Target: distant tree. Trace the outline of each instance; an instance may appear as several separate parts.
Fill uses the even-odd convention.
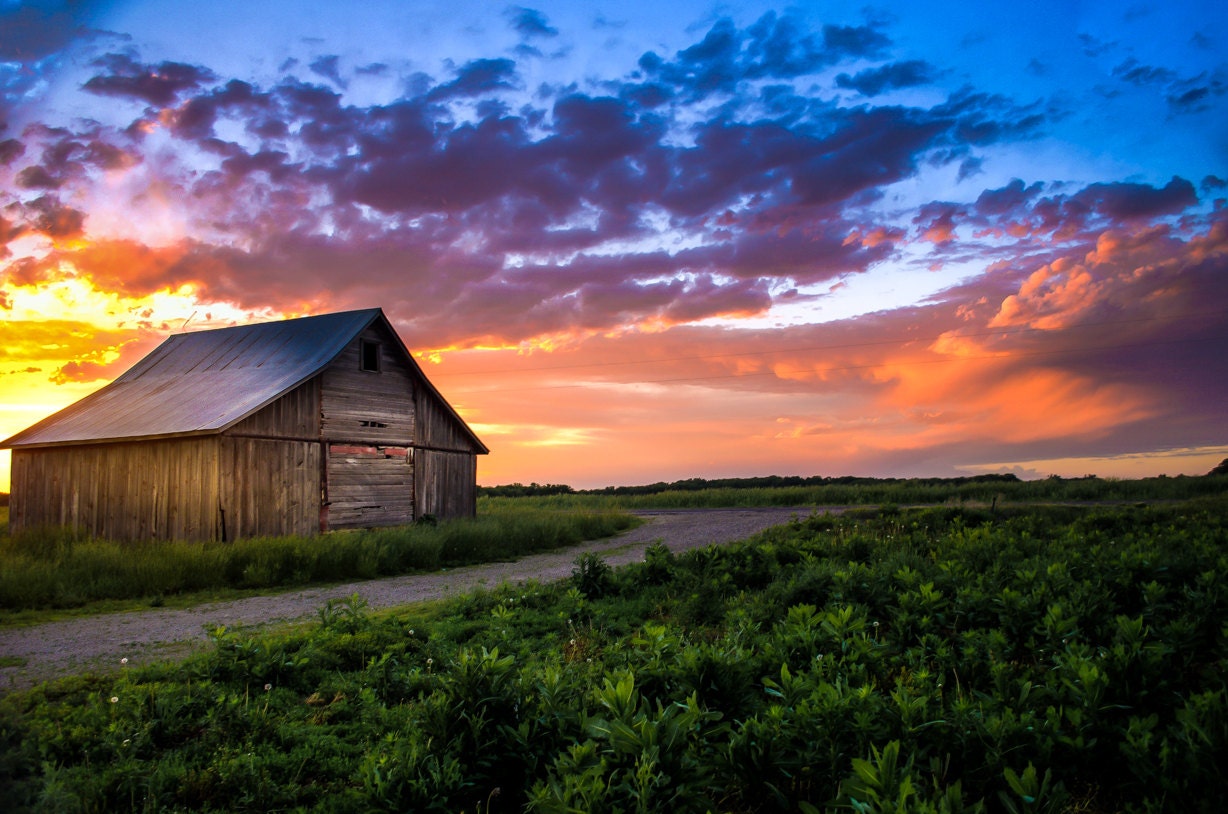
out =
[[[1222,461],[1208,473],[1209,476],[1224,475],[1228,475],[1228,457]]]

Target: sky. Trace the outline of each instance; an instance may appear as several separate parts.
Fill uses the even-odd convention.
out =
[[[578,488],[773,474],[939,477],[1011,472],[1023,478],[1204,474],[1228,454],[1228,17],[1217,2],[944,2],[890,3],[532,2],[369,0],[365,2],[0,2],[0,439],[106,385],[173,332],[381,306],[431,380],[492,450],[479,460],[479,483],[566,483]],[[9,452],[0,453],[0,492],[8,488]]]

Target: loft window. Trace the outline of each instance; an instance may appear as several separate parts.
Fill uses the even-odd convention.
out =
[[[376,372],[380,372],[380,343],[366,340],[360,340],[360,367],[361,371]]]

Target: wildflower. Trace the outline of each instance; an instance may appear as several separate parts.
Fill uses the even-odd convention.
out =
[[[271,691],[272,687],[272,683],[266,683],[264,686],[264,691],[269,692],[267,691]]]
[[[429,658],[425,661],[428,667],[432,665],[433,663],[433,658]]]
[[[123,657],[120,661],[121,665],[125,665],[128,664],[129,660],[127,657]]]
[[[126,747],[130,745],[131,741],[131,740],[127,738],[123,740],[122,745]]]
[[[415,633],[414,629],[409,629],[409,635],[411,636],[415,635]]]
[[[113,696],[109,699],[112,704],[118,703],[118,699],[119,700],[117,696]]]

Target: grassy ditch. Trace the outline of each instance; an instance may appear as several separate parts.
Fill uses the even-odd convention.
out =
[[[168,597],[206,591],[270,589],[436,570],[440,568],[511,559],[610,535],[633,525],[633,517],[615,512],[551,512],[528,507],[505,507],[481,513],[476,519],[384,529],[334,533],[317,537],[250,538],[230,543],[145,542],[129,543],[82,539],[67,529],[46,529],[0,538],[0,609],[11,611],[75,607],[110,600],[162,601]]]
[[[1228,724],[1228,508],[1222,500],[1162,507],[895,510],[815,517],[778,527],[744,543],[674,555],[660,546],[649,547],[642,563],[614,570],[594,555],[578,558],[571,580],[547,585],[503,586],[419,609],[369,614],[358,597],[322,608],[315,626],[269,636],[216,630],[213,649],[184,663],[62,681],[0,699],[0,783],[10,810],[613,811],[1218,811]]]

